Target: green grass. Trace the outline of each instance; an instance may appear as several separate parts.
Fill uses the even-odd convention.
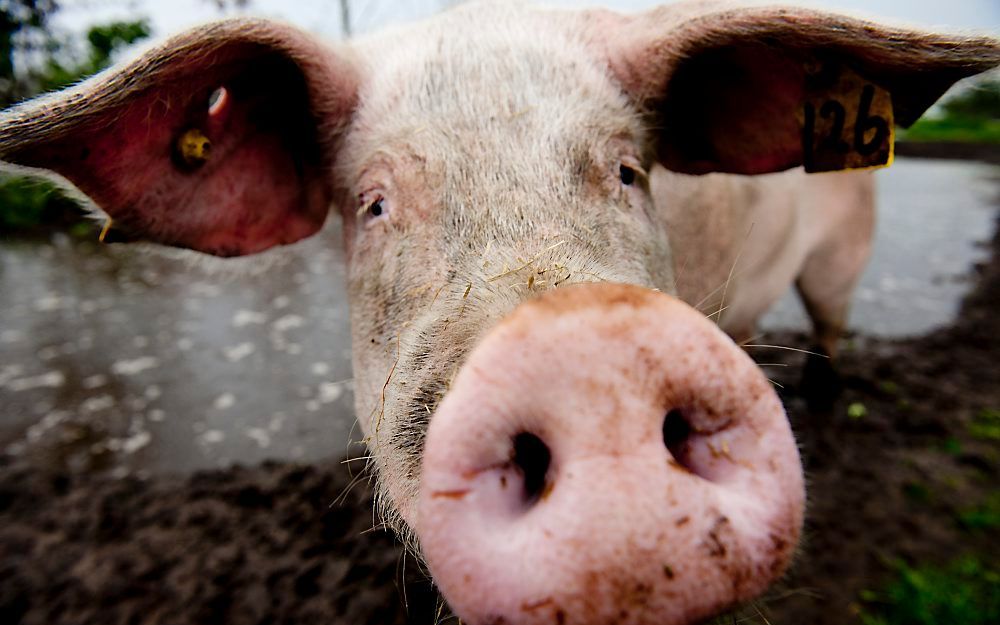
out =
[[[956,438],[950,437],[942,442],[940,449],[945,453],[953,456],[957,456],[961,454],[963,450],[962,443]]]
[[[959,522],[966,528],[973,530],[993,530],[1000,529],[1000,492],[994,492],[987,497],[982,503],[976,506],[968,508],[959,512]]]
[[[56,185],[42,178],[12,175],[1,175],[0,180],[0,233],[5,234],[17,233],[24,234],[52,229],[68,230],[73,236],[91,236],[93,225],[87,221],[77,203],[62,193]]]
[[[50,203],[55,192],[54,186],[41,180],[22,177],[6,177],[0,181],[0,226],[19,229],[35,227],[42,223],[46,209]]]
[[[901,389],[897,383],[890,380],[887,380],[879,382],[878,386],[881,391],[889,395],[898,395]]]
[[[971,436],[981,440],[1000,441],[1000,410],[990,408],[979,411],[968,425],[968,431]]]
[[[908,482],[903,485],[903,492],[907,499],[915,503],[924,504],[929,503],[932,499],[932,495],[931,491],[926,485],[915,482]]]
[[[994,625],[1000,622],[1000,574],[993,564],[987,564],[972,556],[965,556],[942,568],[927,566],[913,568],[901,562],[896,564],[896,579],[881,591],[864,591],[861,596],[865,606],[860,618],[865,625]]]
[[[994,119],[950,117],[945,117],[938,119],[922,118],[910,128],[899,133],[899,139],[916,142],[959,142],[1000,144],[1000,120]]]
[[[857,402],[849,404],[846,411],[848,417],[854,420],[860,419],[866,416],[868,413],[867,409],[863,403]]]
[[[910,129],[901,131],[899,139],[918,142],[964,142],[1000,144],[1000,79],[987,78],[946,98],[940,105],[941,117],[920,119]]]

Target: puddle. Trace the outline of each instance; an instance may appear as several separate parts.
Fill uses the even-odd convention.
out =
[[[879,174],[876,238],[872,258],[857,287],[848,325],[855,332],[882,337],[903,337],[923,334],[950,323],[958,313],[962,299],[972,286],[970,267],[989,258],[989,249],[984,244],[993,236],[997,208],[1000,203],[1000,167],[971,162],[899,158],[891,168]],[[762,320],[763,329],[810,329],[810,325],[801,304],[793,293],[789,293]]]
[[[0,292],[5,293],[0,312],[0,447],[16,453],[45,453],[48,460],[78,470],[146,471],[159,473],[261,461],[271,457],[311,460],[345,455],[353,425],[348,307],[344,295],[344,267],[336,227],[292,248],[253,258],[202,263],[124,246],[101,247],[56,236],[52,245],[10,242],[0,243]]]

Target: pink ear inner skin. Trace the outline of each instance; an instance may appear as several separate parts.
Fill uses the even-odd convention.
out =
[[[68,98],[60,105],[73,116],[59,115],[49,141],[18,145],[4,157],[17,163],[54,169],[76,185],[113,219],[113,227],[127,239],[144,239],[222,256],[249,254],[293,242],[315,233],[325,221],[332,195],[329,173],[334,155],[331,136],[323,134],[342,124],[329,116],[349,115],[356,89],[351,71],[338,78],[331,50],[317,49],[320,56],[302,69],[287,52],[262,44],[233,40],[202,54],[173,54],[169,42],[165,47],[167,61],[149,76],[149,84],[119,96],[128,70],[110,77],[103,96]],[[212,143],[205,159],[178,159],[178,140],[191,130],[205,136]],[[315,46],[304,39],[287,45]],[[257,24],[269,32],[278,27]],[[332,92],[314,95],[328,86]],[[292,40],[302,35],[283,33]]]
[[[957,80],[1000,66],[1000,47],[995,38],[924,32],[886,26],[833,13],[783,6],[730,6],[725,3],[693,2],[666,5],[626,17],[592,11],[586,30],[598,55],[606,58],[610,72],[641,110],[651,113],[655,127],[664,129],[657,151],[664,166],[683,173],[702,174],[712,172],[762,174],[801,165],[803,158],[800,119],[803,115],[805,78],[823,80],[845,67],[891,94],[894,122],[908,128]],[[842,94],[850,99],[860,94]]]
[[[686,173],[701,174],[715,172],[759,174],[784,170],[801,164],[802,151],[798,115],[803,102],[804,73],[800,61],[792,57],[784,57],[763,46],[745,45],[741,47],[707,52],[679,65],[670,83],[661,114],[668,135],[661,145],[661,159],[668,168]]]

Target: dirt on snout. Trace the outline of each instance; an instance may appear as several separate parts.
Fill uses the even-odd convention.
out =
[[[372,500],[365,479],[350,488],[353,477],[347,464],[307,465],[275,464],[144,480],[64,474],[34,465],[25,458],[0,458],[0,623],[44,624],[263,623],[386,624],[435,622],[439,602],[424,575],[385,531],[373,530]],[[810,492],[804,541],[792,574],[759,606],[769,623],[795,625],[859,623],[885,585],[897,576],[900,564],[944,565],[967,553],[994,565],[1000,558],[1000,538],[995,525],[969,523],[997,491],[1000,445],[993,421],[1000,418],[1000,316],[1000,236],[993,241],[993,260],[975,270],[977,285],[954,326],[911,340],[850,339],[840,365],[846,389],[831,410],[811,414],[796,390],[804,357],[795,351],[754,349],[759,362],[790,365],[764,368],[778,384],[801,445]],[[767,336],[758,342],[806,349],[805,335]],[[749,622],[766,622],[754,608]]]

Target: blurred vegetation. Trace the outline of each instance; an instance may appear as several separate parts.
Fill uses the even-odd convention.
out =
[[[81,57],[82,61],[67,64],[54,56],[47,58],[42,70],[37,77],[38,92],[44,92],[54,90],[67,86],[108,67],[112,63],[114,54],[121,49],[148,37],[150,33],[148,23],[144,20],[130,22],[117,22],[91,27],[86,34],[86,44]]]
[[[150,30],[145,20],[112,23],[91,27],[82,41],[65,34],[56,33],[52,26],[52,20],[61,9],[61,3],[51,0],[0,0],[0,96],[0,105],[5,107],[36,94],[60,88],[93,74],[108,66],[119,49],[149,36]]]
[[[881,591],[865,591],[861,597],[866,606],[860,615],[863,625],[994,625],[1000,622],[1000,575],[995,562],[984,562],[973,555],[957,559],[944,567],[920,566],[913,568],[902,562],[895,563],[896,579]]]
[[[0,235],[16,234],[27,235],[54,230],[67,230],[72,235],[87,236],[98,227],[85,218],[85,214],[77,202],[67,196],[53,183],[41,178],[9,175],[0,175]]]
[[[150,28],[145,20],[115,22],[91,27],[82,40],[58,33],[52,27],[52,20],[61,8],[61,3],[53,0],[0,0],[0,106],[5,107],[32,96],[72,84],[109,66],[119,50],[149,36]],[[43,179],[4,175],[0,177],[0,233],[29,233],[42,229],[67,229],[72,233],[89,233],[90,229],[78,204],[63,194],[55,185]]]
[[[1000,529],[1000,491],[991,494],[983,501],[977,505],[966,509],[959,512],[959,521],[963,527],[972,530],[995,530]]]
[[[993,78],[983,80],[973,86],[946,99],[940,106],[941,116],[926,116],[900,135],[900,139],[929,142],[948,141],[1000,144],[1000,78]]]
[[[4,0],[0,5],[0,105],[5,106],[21,98],[23,93],[27,88],[23,81],[18,79],[15,72],[15,56],[38,47],[39,43],[49,39],[45,35],[50,17],[58,8],[54,1],[34,0]]]
[[[976,438],[982,440],[1000,441],[1000,410],[989,408],[978,411],[968,426],[968,430],[971,435]]]

